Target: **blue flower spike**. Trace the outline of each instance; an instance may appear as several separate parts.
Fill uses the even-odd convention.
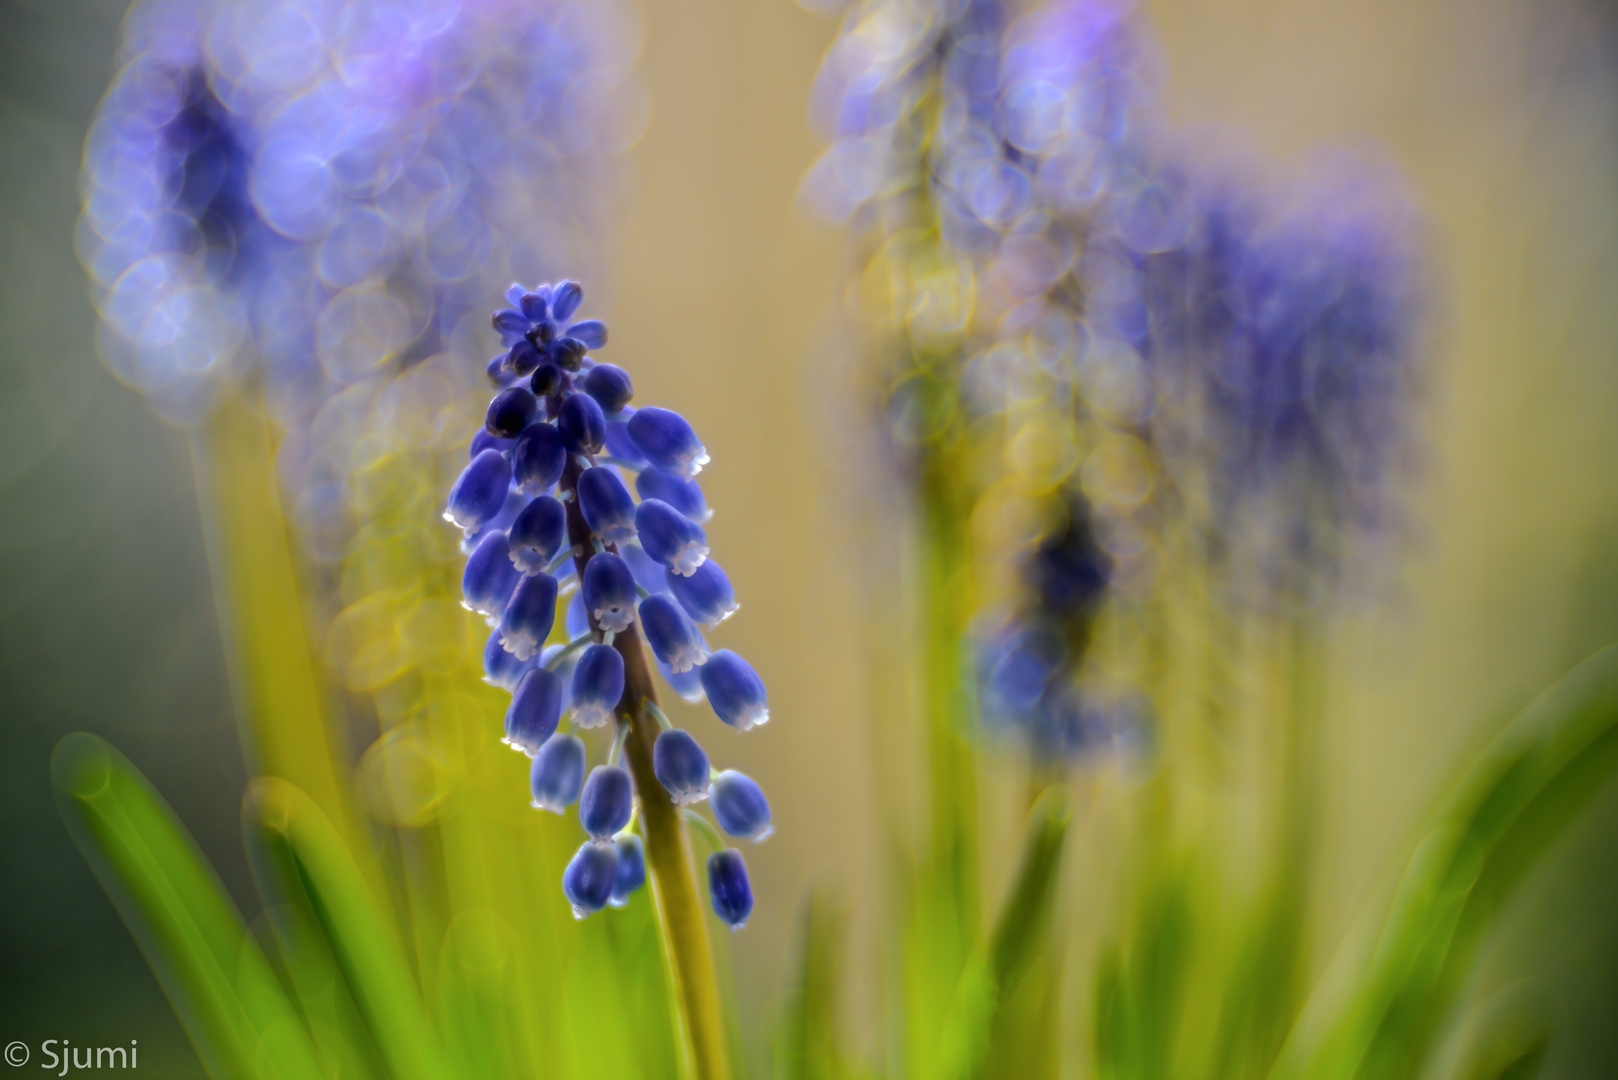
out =
[[[693,621],[711,630],[727,619],[739,609],[732,586],[723,571],[711,557],[688,576],[677,575],[671,570],[665,570],[665,585]]]
[[[507,533],[512,562],[520,570],[528,574],[542,573],[561,549],[565,539],[566,525],[565,509],[561,503],[546,494],[533,499],[517,516]]]
[[[498,620],[522,575],[513,564],[507,536],[504,532],[495,530],[482,537],[469,558],[463,573],[463,606],[492,620]]]
[[[769,715],[766,691],[763,682],[747,662],[731,650],[721,649],[709,656],[700,673],[703,688],[715,712],[721,720],[742,731],[768,723]]]
[[[585,609],[604,632],[623,632],[634,622],[636,614],[636,585],[632,572],[621,557],[611,552],[600,552],[591,557],[585,567],[581,588],[581,597]]]
[[[585,392],[595,400],[604,414],[611,415],[621,412],[633,398],[633,383],[627,371],[613,364],[597,363],[586,375],[583,381]]]
[[[753,897],[744,859],[736,849],[727,848],[711,854],[707,862],[711,900],[715,913],[734,931],[742,929],[753,907]]]
[[[519,683],[506,714],[504,743],[534,758],[556,730],[560,719],[563,695],[563,682],[557,674],[543,667],[535,667],[528,671]]]
[[[709,792],[715,817],[728,835],[749,839],[756,843],[765,839],[773,832],[770,809],[762,790],[751,778],[734,770],[725,770],[713,779]]]
[[[549,737],[534,757],[531,769],[531,806],[560,814],[580,796],[586,769],[586,749],[583,741],[574,735],[558,732]]]
[[[574,393],[563,402],[557,417],[557,427],[564,447],[571,452],[592,455],[599,453],[604,447],[606,422],[601,405],[589,393]]]
[[[643,631],[657,658],[677,675],[703,664],[710,658],[705,643],[689,617],[673,598],[665,594],[654,594],[641,603],[639,611]]]
[[[689,805],[706,799],[709,793],[710,765],[708,757],[694,738],[683,730],[672,728],[660,732],[654,744],[653,753],[654,774],[677,805]]]
[[[538,495],[548,491],[556,485],[565,468],[567,451],[556,425],[541,422],[532,424],[524,429],[513,445],[511,459],[512,479],[523,492],[530,495]]]
[[[463,471],[453,486],[443,515],[446,520],[466,530],[475,530],[493,519],[503,508],[512,477],[511,465],[497,449],[489,448],[480,452]]]
[[[618,473],[613,467],[583,469],[577,483],[581,510],[594,535],[606,544],[619,544],[635,538],[635,504]]]
[[[670,410],[650,406],[640,408],[628,422],[628,433],[648,462],[654,467],[687,477],[695,476],[710,459],[705,449],[688,422],[680,415]]]
[[[635,482],[637,493],[643,500],[656,499],[668,504],[697,524],[705,524],[712,516],[699,483],[682,475],[650,467],[641,470],[636,477]]]
[[[525,575],[516,587],[502,617],[500,631],[503,646],[520,660],[526,660],[537,653],[548,636],[554,623],[558,586],[556,579],[545,572]]]
[[[622,656],[610,645],[598,643],[585,648],[577,663],[571,683],[572,723],[583,730],[606,725],[613,717],[624,690],[625,674]]]
[[[579,799],[579,822],[593,839],[600,842],[608,841],[629,824],[633,806],[633,791],[631,779],[627,770],[617,765],[602,765],[593,769],[585,783]]]
[[[613,839],[617,861],[617,869],[612,892],[609,902],[613,907],[624,907],[628,902],[630,897],[644,885],[646,874],[644,850],[640,837],[633,833],[621,833]]]
[[[575,918],[582,919],[606,906],[611,898],[617,878],[617,857],[614,844],[593,841],[586,841],[576,853],[564,872],[562,881],[564,894],[571,905]]]
[[[704,530],[675,508],[657,499],[644,499],[635,510],[635,527],[641,545],[648,555],[677,575],[688,577],[704,563],[710,550]]]

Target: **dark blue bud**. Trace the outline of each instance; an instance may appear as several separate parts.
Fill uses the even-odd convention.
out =
[[[491,434],[501,438],[516,438],[535,418],[538,412],[538,401],[526,386],[512,386],[498,392],[491,401],[486,414],[485,427]]]
[[[585,567],[581,587],[584,608],[603,631],[622,632],[634,621],[636,595],[635,582],[631,572],[622,558],[612,552],[600,552],[590,558]]]
[[[567,336],[576,339],[592,349],[604,347],[608,339],[607,326],[600,320],[592,319],[573,323],[567,328]]]
[[[566,463],[566,451],[560,434],[554,425],[542,422],[529,425],[513,444],[511,459],[514,482],[527,494],[536,495],[549,490],[560,479]]]
[[[628,433],[651,466],[685,476],[695,476],[710,459],[687,421],[677,413],[661,408],[648,406],[640,408],[628,422]]]
[[[676,804],[687,805],[707,798],[710,779],[710,765],[707,755],[691,735],[681,729],[669,729],[660,733],[654,743],[653,762],[655,775]]]
[[[582,341],[573,337],[564,337],[547,346],[547,357],[550,363],[564,371],[579,372],[589,347]]]
[[[574,916],[581,919],[602,909],[611,897],[616,878],[617,860],[614,845],[587,841],[574,856],[564,872],[562,881],[564,893],[571,905]]]
[[[592,532],[606,544],[619,544],[635,538],[635,504],[617,471],[609,467],[596,467],[584,470],[576,483],[582,513]]]
[[[556,325],[548,320],[544,320],[531,325],[526,334],[526,338],[540,349],[543,355],[549,356],[549,347],[556,336]]]
[[[612,894],[609,902],[615,907],[623,907],[628,903],[629,897],[643,886],[646,876],[646,870],[643,845],[639,835],[626,833],[615,837],[614,844],[617,861],[617,869]]]
[[[510,385],[518,378],[507,366],[508,357],[506,353],[501,353],[491,358],[485,368],[485,374],[491,384],[497,388],[503,388]]]
[[[732,587],[725,574],[714,560],[708,559],[689,576],[675,575],[672,570],[664,570],[666,588],[671,592],[694,622],[711,629],[732,615],[739,607]]]
[[[557,427],[561,435],[563,444],[569,451],[589,455],[599,453],[604,444],[606,422],[601,407],[590,394],[574,393],[563,402],[557,418]]]
[[[584,785],[579,801],[580,823],[593,839],[606,841],[628,824],[632,813],[633,790],[630,775],[622,766],[602,765],[592,770]]]
[[[639,543],[631,542],[619,546],[619,554],[630,568],[636,583],[648,593],[668,591],[665,582],[666,569],[646,553]]]
[[[553,287],[550,303],[550,312],[555,321],[560,324],[565,324],[577,310],[582,300],[582,287],[572,280],[564,279]]]
[[[655,468],[648,467],[640,471],[636,478],[636,490],[642,499],[656,499],[666,503],[697,524],[704,524],[713,514],[708,508],[702,491],[697,482],[679,474]]]
[[[517,305],[524,317],[530,322],[536,323],[545,321],[550,318],[550,312],[545,297],[535,292],[527,292],[520,297]]]
[[[597,363],[584,378],[584,390],[595,399],[605,413],[611,414],[620,412],[632,400],[634,390],[631,378],[625,370],[612,364]]]
[[[556,580],[547,573],[527,574],[519,581],[503,614],[500,629],[503,646],[522,661],[536,654],[549,635],[554,622],[558,586]]]
[[[665,594],[654,594],[641,603],[639,611],[643,631],[657,658],[676,674],[686,672],[708,660],[708,652],[701,636],[688,616],[673,598]]]
[[[753,897],[744,860],[738,851],[728,848],[710,855],[707,863],[711,898],[714,911],[733,931],[741,929],[753,906]]]
[[[512,476],[511,465],[499,451],[491,448],[480,452],[462,472],[451,489],[444,518],[465,529],[478,529],[499,514],[505,503]]]
[[[709,550],[704,530],[669,504],[656,499],[646,499],[636,508],[635,525],[640,544],[649,556],[677,575],[688,576],[704,563]]]
[[[533,757],[556,730],[560,719],[563,691],[562,681],[557,674],[539,666],[528,671],[519,683],[506,714],[504,742]]]
[[[590,631],[591,627],[585,604],[583,589],[573,594],[567,609],[565,623],[568,636],[570,640],[575,639],[583,633]],[[576,653],[571,655],[576,657]]]
[[[485,681],[508,692],[513,692],[525,673],[539,663],[537,655],[521,661],[501,645],[501,632],[497,627],[489,636],[484,652]]]
[[[562,381],[562,372],[556,365],[549,363],[544,363],[534,370],[529,385],[530,391],[540,398],[548,397],[554,395],[559,391]]]
[[[726,770],[713,780],[710,793],[714,814],[721,827],[730,835],[750,839],[755,842],[761,841],[773,832],[769,805],[760,787],[750,778],[734,770]]]
[[[541,495],[530,502],[515,518],[508,532],[508,541],[513,562],[520,570],[531,574],[543,571],[559,552],[565,539],[566,522],[565,509],[561,503],[547,495]]]
[[[522,337],[529,330],[530,321],[518,310],[509,308],[497,310],[491,314],[491,325],[501,335],[502,344],[509,346]]]
[[[541,365],[543,358],[539,350],[525,338],[513,345],[506,356],[505,367],[513,377],[528,377]]]
[[[480,428],[473,437],[469,446],[469,459],[475,459],[483,450],[493,449],[503,453],[512,449],[516,445],[516,440],[503,439],[493,436],[484,428]]]
[[[507,535],[503,532],[495,530],[483,536],[467,563],[463,573],[463,606],[492,620],[501,615],[522,575],[512,563]]]
[[[686,702],[693,705],[701,703],[705,697],[700,678],[701,668],[694,668],[686,672],[676,674],[665,664],[658,660],[659,670],[668,686]]]
[[[575,736],[558,732],[549,737],[534,757],[531,769],[532,807],[551,811],[559,814],[579,797],[586,770],[586,749],[582,740]]]
[[[722,649],[715,652],[703,666],[701,673],[702,685],[715,712],[721,720],[744,732],[769,720],[765,685],[746,661],[729,649]]]
[[[588,729],[604,725],[611,721],[624,691],[625,669],[621,655],[610,645],[598,643],[585,647],[579,659],[571,682],[572,718],[577,728]]]
[[[605,443],[608,453],[621,460],[636,465],[644,464],[644,457],[628,434],[627,421],[635,414],[633,407],[625,406],[617,415],[616,419],[608,419],[606,428]]]

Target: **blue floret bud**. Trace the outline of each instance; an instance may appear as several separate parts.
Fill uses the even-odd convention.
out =
[[[635,411],[633,407],[625,406],[615,416],[607,419],[605,445],[608,453],[622,461],[635,465],[644,464],[645,459],[628,434],[627,423],[633,416]]]
[[[600,406],[604,413],[613,414],[620,412],[633,398],[633,386],[631,378],[625,370],[615,365],[604,363],[597,363],[584,378],[584,389]]]
[[[571,682],[572,720],[577,727],[587,729],[605,725],[611,720],[624,691],[625,671],[622,657],[612,646],[598,643],[584,649],[579,659]]]
[[[617,859],[617,870],[610,902],[613,907],[623,907],[628,903],[629,897],[643,886],[646,876],[646,870],[643,845],[640,837],[632,833],[621,833],[613,840]]]
[[[531,657],[526,660],[520,660],[501,645],[501,631],[497,628],[490,633],[484,652],[485,681],[509,692],[514,691],[524,674],[538,663],[538,657]]]
[[[535,667],[524,675],[515,692],[505,717],[505,743],[533,757],[556,730],[560,719],[563,685],[559,676],[543,667]]]
[[[574,393],[564,401],[558,414],[557,425],[564,447],[573,452],[589,455],[599,453],[605,443],[605,419],[601,407],[594,397],[586,393]]]
[[[649,406],[638,409],[628,423],[628,433],[651,466],[688,477],[696,475],[710,459],[687,421],[676,412]]]
[[[664,571],[665,584],[694,622],[711,629],[732,615],[740,607],[735,598],[733,588],[722,570],[714,560],[708,559],[689,576],[680,576],[669,570]]]
[[[502,344],[510,346],[525,335],[530,326],[530,320],[519,310],[509,308],[498,310],[492,313],[491,324],[501,337]]]
[[[544,358],[533,344],[524,338],[512,346],[505,358],[505,368],[514,377],[528,377],[540,366]]]
[[[508,354],[502,353],[496,355],[489,360],[485,368],[485,374],[491,384],[497,388],[503,388],[512,384],[518,378],[510,370],[508,364]]]
[[[591,319],[572,323],[567,330],[567,336],[582,342],[586,347],[594,349],[604,347],[608,341],[607,327],[601,320]]]
[[[617,860],[614,845],[587,841],[577,852],[564,872],[562,881],[564,894],[570,902],[575,918],[582,919],[604,907],[611,897],[616,878]]]
[[[495,530],[482,537],[469,559],[463,573],[463,607],[495,620],[502,614],[521,575],[512,562],[507,536],[504,532]]]
[[[579,801],[580,822],[588,834],[597,841],[608,841],[628,824],[632,813],[633,790],[630,775],[623,767],[615,765],[602,765],[592,770],[584,785]]]
[[[688,576],[704,563],[709,550],[704,530],[669,504],[656,499],[646,499],[636,508],[635,525],[640,544],[649,556],[677,575]]]
[[[556,580],[547,573],[526,574],[517,585],[502,617],[500,629],[503,646],[520,660],[525,660],[536,654],[550,633],[554,620],[558,586]]]
[[[535,369],[529,383],[530,391],[540,398],[552,396],[560,390],[562,379],[562,370],[552,363],[544,363]]]
[[[444,518],[464,529],[475,530],[494,518],[503,508],[511,481],[511,465],[499,451],[491,448],[481,451],[463,471],[451,489]]]
[[[574,337],[563,337],[547,346],[546,354],[549,362],[562,370],[573,372],[579,371],[588,349],[585,343]]]
[[[586,765],[586,749],[583,741],[574,735],[558,732],[549,737],[534,757],[531,769],[532,806],[560,814],[569,805],[578,799],[584,780]]]
[[[579,476],[577,487],[581,510],[594,535],[607,544],[622,543],[635,537],[635,505],[617,470],[607,467],[595,467],[583,471]]]
[[[655,594],[642,601],[639,611],[643,631],[657,658],[676,674],[689,671],[696,666],[703,665],[708,658],[708,651],[700,634],[688,616],[673,598],[665,594]]]
[[[552,320],[551,312],[547,302],[547,297],[540,292],[525,292],[517,302],[517,306],[526,319],[531,323],[538,323]]]
[[[654,773],[676,804],[685,805],[698,802],[708,797],[710,766],[708,757],[694,738],[683,730],[671,728],[660,733],[654,743],[653,756]]]
[[[527,387],[518,385],[501,390],[491,401],[486,414],[485,427],[493,435],[500,438],[516,438],[535,418],[538,412],[538,401]]]
[[[550,315],[559,324],[566,324],[577,310],[582,300],[582,287],[575,282],[565,279],[553,286],[550,302]]]
[[[697,482],[677,473],[649,467],[640,471],[636,478],[636,490],[642,499],[657,499],[668,504],[697,524],[704,524],[713,514],[708,508],[702,491]]]
[[[566,522],[565,509],[561,503],[547,495],[542,495],[529,502],[513,521],[507,534],[513,563],[525,573],[539,573],[552,561],[560,550],[565,539]]]
[[[710,855],[707,863],[711,898],[714,911],[733,931],[741,929],[753,906],[753,897],[744,860],[738,851],[728,848]]]
[[[769,805],[760,787],[750,778],[734,770],[726,770],[713,780],[710,791],[714,814],[721,827],[732,836],[748,838],[755,842],[762,841],[773,832]]]
[[[723,649],[715,652],[702,667],[701,676],[702,685],[715,712],[725,722],[744,732],[769,720],[765,685],[748,663],[731,650]]]
[[[603,631],[621,632],[634,622],[636,593],[634,578],[622,558],[610,552],[595,554],[586,564],[581,587],[584,608]]]
[[[555,425],[541,422],[532,424],[523,430],[512,447],[512,466],[514,482],[527,494],[536,495],[549,490],[560,479],[566,463],[566,451],[560,434]]]

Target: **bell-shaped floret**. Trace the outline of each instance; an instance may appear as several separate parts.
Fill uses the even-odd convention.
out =
[[[626,405],[616,416],[608,419],[606,427],[605,444],[608,453],[624,462],[634,465],[643,465],[645,459],[628,434],[627,423],[636,410]]]
[[[624,907],[631,896],[643,886],[646,876],[646,870],[643,845],[640,837],[632,833],[621,833],[613,840],[618,862],[612,894],[609,902],[615,907]]]
[[[622,656],[610,645],[596,643],[585,648],[579,658],[571,683],[572,721],[578,728],[587,729],[602,726],[610,721],[623,694],[625,682],[625,670]]]
[[[505,743],[533,757],[556,730],[560,719],[563,691],[561,677],[541,666],[536,666],[524,675],[515,692],[505,717]]]
[[[621,632],[634,622],[636,591],[633,575],[622,558],[612,552],[600,552],[591,557],[585,567],[581,589],[585,609],[603,631]]]
[[[620,544],[635,537],[635,505],[617,470],[607,467],[584,469],[576,482],[581,510],[594,535],[607,544]]]
[[[499,514],[505,504],[512,477],[511,465],[498,450],[491,448],[480,452],[463,471],[452,487],[444,515],[445,519],[464,529],[473,530],[480,528]]]
[[[601,407],[593,397],[586,393],[574,393],[564,401],[558,414],[557,425],[563,444],[569,451],[589,455],[600,452],[604,444],[606,422]]]
[[[507,533],[513,564],[523,572],[531,574],[542,572],[559,552],[565,539],[566,526],[565,507],[559,502],[546,494],[533,499],[517,516]]]
[[[514,691],[524,674],[538,663],[538,657],[534,655],[523,661],[505,649],[501,642],[501,630],[497,628],[490,633],[484,652],[485,681],[509,692]]]
[[[532,423],[538,413],[538,401],[526,386],[512,386],[498,392],[491,401],[486,414],[485,429],[498,438],[516,438]]]
[[[710,703],[721,720],[743,731],[768,722],[769,714],[765,685],[748,663],[731,650],[723,649],[715,652],[703,666],[700,677]]]
[[[672,593],[693,621],[711,629],[732,615],[740,607],[735,598],[733,588],[722,570],[714,560],[708,559],[689,576],[681,576],[668,569],[664,573],[666,589]]]
[[[582,288],[578,283],[564,278],[553,286],[550,301],[550,316],[556,323],[566,325],[576,312],[582,301]]]
[[[585,392],[596,401],[605,414],[617,414],[632,400],[634,391],[631,378],[625,370],[613,364],[597,363],[586,375],[583,382]]]
[[[549,491],[560,479],[566,463],[566,452],[556,425],[542,422],[528,425],[518,438],[512,448],[513,481],[527,494],[536,495]]]
[[[695,705],[701,703],[705,697],[700,678],[700,667],[681,673],[675,673],[665,664],[658,660],[659,670],[668,686],[687,703]]]
[[[703,492],[697,482],[674,472],[648,467],[640,471],[635,480],[637,492],[642,500],[655,499],[663,501],[697,524],[703,524],[712,517],[712,513],[707,506]]]
[[[565,870],[562,881],[564,894],[570,902],[574,916],[581,919],[600,910],[605,906],[611,897],[616,878],[617,856],[613,845],[587,841],[577,852]]]
[[[554,623],[558,586],[556,580],[548,574],[542,572],[524,576],[516,587],[502,617],[500,629],[503,646],[520,660],[525,660],[537,653],[549,634]]]
[[[632,813],[633,790],[630,775],[623,767],[615,765],[602,765],[592,770],[580,796],[579,811],[581,825],[592,838],[601,841],[608,840],[628,824]]]
[[[628,422],[629,434],[645,458],[652,466],[685,476],[695,476],[710,459],[688,422],[676,412],[656,407],[641,407]]]
[[[512,562],[507,535],[495,529],[484,535],[469,558],[463,573],[463,607],[494,619],[502,613],[522,575]]]
[[[558,732],[549,737],[534,757],[531,769],[532,806],[560,814],[569,805],[578,799],[584,780],[586,765],[586,749],[583,741],[574,735]]]
[[[698,802],[708,797],[710,766],[708,757],[694,738],[683,730],[671,728],[660,733],[654,743],[653,754],[654,773],[676,804],[685,805]]]
[[[639,611],[643,631],[657,658],[676,674],[686,672],[708,660],[708,650],[699,632],[684,611],[673,598],[665,594],[656,594],[642,601]]]
[[[753,907],[753,896],[744,860],[738,851],[728,848],[710,855],[707,863],[711,898],[714,911],[733,931],[742,928]]]
[[[688,576],[703,564],[709,550],[703,529],[673,507],[657,499],[646,499],[636,509],[635,524],[639,542],[648,555],[678,576]]]
[[[773,832],[769,805],[760,787],[749,777],[734,770],[725,770],[713,780],[710,791],[714,814],[721,827],[730,835],[750,839],[755,842],[763,840]]]

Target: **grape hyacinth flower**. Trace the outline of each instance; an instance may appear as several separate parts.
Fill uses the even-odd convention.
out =
[[[514,692],[506,721],[506,742],[534,758],[529,782],[534,807],[560,812],[577,799],[579,820],[590,839],[576,852],[563,877],[564,892],[578,917],[627,902],[648,873],[646,849],[680,842],[678,808],[716,796],[715,814],[730,834],[761,840],[771,829],[768,805],[757,785],[737,772],[713,773],[707,753],[689,733],[673,727],[656,702],[649,650],[670,686],[690,703],[708,699],[720,721],[743,732],[769,719],[764,683],[750,665],[728,648],[711,654],[694,620],[712,629],[738,609],[731,581],[708,555],[706,499],[690,477],[710,459],[687,422],[671,410],[632,406],[633,383],[627,371],[595,361],[589,352],[606,342],[606,328],[597,319],[574,320],[583,292],[574,282],[512,288],[492,321],[508,350],[492,367],[498,387],[447,516],[475,539],[463,578],[465,605],[498,625],[484,652],[487,681]],[[735,929],[751,911],[753,897],[738,853],[709,861],[711,908]],[[565,710],[573,729],[616,728],[606,762],[585,775],[588,752],[582,738],[560,728]],[[580,582],[562,621],[566,639],[554,642],[557,597],[569,572]],[[658,892],[696,888],[687,878],[660,882]],[[619,471],[635,472],[636,502]],[[594,460],[604,448],[615,451],[607,461]]]

